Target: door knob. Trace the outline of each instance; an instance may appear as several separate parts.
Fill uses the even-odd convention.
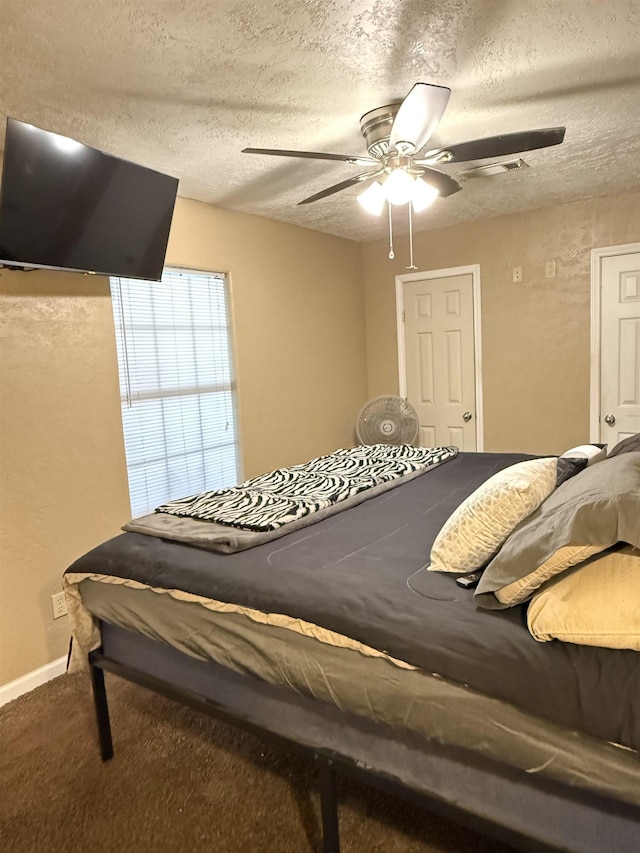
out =
[[[609,425],[609,426],[613,426],[615,424],[616,420],[615,416],[611,414],[607,414],[604,418],[605,423]]]
[[[470,411],[466,411],[463,415],[463,418],[464,422],[468,422],[470,421],[472,417],[472,413]]]

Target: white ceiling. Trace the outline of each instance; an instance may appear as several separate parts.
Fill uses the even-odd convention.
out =
[[[302,208],[295,205],[307,196],[363,170],[349,164],[263,157],[240,153],[247,146],[366,154],[358,118],[368,110],[403,98],[417,80],[451,87],[453,96],[429,147],[522,130],[562,125],[568,129],[563,145],[523,155],[530,169],[489,178],[459,178],[464,189],[415,217],[417,230],[595,196],[616,194],[640,187],[640,0],[289,0],[0,0],[0,122],[8,114],[180,178],[179,195],[359,240],[384,236],[386,224],[365,213],[355,202],[358,186]],[[456,177],[474,163],[441,167]]]

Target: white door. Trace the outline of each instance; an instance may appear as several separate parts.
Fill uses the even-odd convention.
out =
[[[476,429],[477,424],[474,336],[474,295],[473,276],[471,272],[452,275],[440,275],[436,272],[422,278],[415,275],[402,277],[402,291],[404,315],[403,330],[404,358],[405,380],[405,395],[418,413],[420,427],[417,443],[422,446],[456,445],[461,451],[477,450]]]
[[[640,252],[603,257],[601,261],[601,333],[600,434],[601,441],[606,442],[610,448],[625,437],[640,432]]]

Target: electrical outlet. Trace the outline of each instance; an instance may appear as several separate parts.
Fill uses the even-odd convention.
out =
[[[556,275],[556,264],[555,260],[545,262],[545,278],[554,278]]]
[[[51,596],[52,601],[53,617],[55,620],[68,614],[65,592],[61,592]]]
[[[515,282],[521,282],[522,280],[522,267],[514,267],[512,271],[512,281]]]

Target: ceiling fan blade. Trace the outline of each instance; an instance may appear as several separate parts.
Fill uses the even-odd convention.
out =
[[[362,156],[327,153],[276,149],[250,148],[242,149],[242,153],[259,154],[275,156],[301,158],[323,160],[340,161],[358,165],[373,165],[379,162],[371,157]]]
[[[417,82],[413,87],[400,106],[392,125],[389,143],[390,148],[404,154],[412,154],[422,149],[435,130],[445,111],[451,92],[450,88]]]
[[[446,162],[463,162],[494,157],[499,157],[552,146],[562,143],[564,139],[566,128],[562,127],[556,127],[494,136],[442,148],[427,155],[443,153],[450,155],[446,158]]]
[[[430,168],[424,168],[422,176],[424,180],[438,190],[440,197],[447,197],[462,189],[461,185],[453,178],[447,174],[441,172]]]
[[[381,168],[373,171],[362,173],[332,186],[300,201],[297,205],[304,205],[326,197],[355,185],[360,182],[372,180],[384,172]]]

